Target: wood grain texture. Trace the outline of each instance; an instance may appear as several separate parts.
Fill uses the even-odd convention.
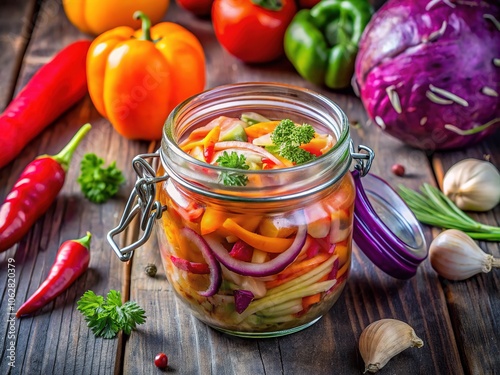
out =
[[[8,337],[8,324],[5,312],[7,308],[6,279],[7,259],[14,258],[16,267],[16,309],[38,288],[47,275],[60,244],[66,240],[81,237],[89,230],[93,235],[91,246],[91,260],[89,270],[64,293],[33,316],[16,320],[15,349],[16,354],[15,367],[9,367],[5,349],[0,354],[0,374],[113,374],[116,365],[118,340],[97,340],[87,327],[80,313],[76,311],[76,302],[86,290],[92,289],[99,294],[105,294],[111,289],[121,290],[123,275],[120,271],[124,266],[112,253],[105,238],[108,230],[114,223],[127,193],[132,187],[135,180],[129,179],[120,196],[104,205],[91,204],[83,198],[77,180],[80,162],[85,153],[94,152],[108,162],[116,160],[118,167],[131,174],[129,160],[148,145],[140,142],[129,142],[116,135],[110,124],[99,116],[88,97],[86,97],[49,126],[25,148],[19,157],[0,171],[2,201],[24,167],[38,155],[58,153],[84,123],[91,121],[93,128],[76,151],[66,177],[66,183],[56,201],[43,217],[38,220],[29,233],[18,245],[0,255],[0,294],[2,298],[2,318],[0,322],[0,346],[6,349],[11,341]],[[49,0],[42,2],[17,83],[16,92],[24,86],[41,65],[50,60],[61,48],[74,41],[88,38],[68,23],[59,1]],[[3,2],[1,8],[4,15]]]
[[[500,351],[500,301],[498,292],[500,288],[500,274],[497,269],[487,274],[482,274],[462,282],[451,282],[443,279],[441,280],[445,294],[447,305],[457,340],[462,343],[460,353],[464,367],[467,373],[476,374],[493,374],[498,372],[500,367],[500,357],[489,354]],[[498,167],[500,163],[500,133],[498,132],[483,143],[450,153],[439,152],[434,155],[432,161],[435,168],[441,172],[436,174],[438,184],[442,187],[442,180],[447,170],[458,161],[468,158],[472,158],[489,161]],[[469,213],[472,218],[479,222],[494,226],[500,226],[500,206],[496,206],[493,210],[486,213]],[[500,258],[500,243],[480,241],[479,246],[487,253]]]
[[[24,55],[25,50],[30,40],[33,27],[33,22],[36,5],[36,0],[3,0],[1,5],[0,20],[0,65],[2,68],[0,71],[0,80],[2,89],[0,92],[0,110],[4,109],[13,96],[18,75]]]
[[[153,357],[157,352],[164,351],[169,354],[172,370],[177,373],[196,374],[358,374],[365,368],[357,350],[357,341],[362,329],[374,320],[389,317],[404,320],[413,326],[425,343],[425,348],[410,350],[395,358],[385,371],[396,373],[421,374],[462,374],[463,370],[442,286],[429,264],[425,264],[411,281],[397,281],[377,269],[359,250],[355,250],[351,276],[346,289],[338,302],[322,320],[306,330],[287,337],[264,340],[246,340],[229,337],[205,326],[189,315],[185,307],[176,300],[162,270],[159,276],[152,280],[144,275],[143,268],[148,259],[156,258],[156,264],[161,265],[156,242],[155,238],[135,253],[132,268],[131,299],[148,306],[150,318],[141,331],[147,331],[129,338],[125,355],[125,373],[154,373],[156,369],[136,360],[138,354]],[[303,81],[294,71],[290,64],[283,59],[272,63],[255,66],[245,64],[228,55],[214,40],[214,36],[205,34],[197,36],[203,41],[207,55],[208,86],[212,87],[231,82],[258,81],[276,81],[303,86],[322,93],[338,103],[351,120],[361,123],[361,127],[351,129],[355,145],[362,144],[372,147],[377,155],[371,172],[383,177],[395,187],[400,182],[415,189],[423,182],[433,181],[432,167],[425,153],[407,147],[382,133],[378,127],[368,122],[361,103],[352,93],[328,91]],[[183,23],[190,29],[207,31],[207,21],[195,20],[172,8],[168,16]],[[390,169],[395,161],[406,165],[407,175],[403,180],[391,174]],[[428,242],[433,238],[428,229],[426,235]],[[156,333],[162,329],[162,336]]]

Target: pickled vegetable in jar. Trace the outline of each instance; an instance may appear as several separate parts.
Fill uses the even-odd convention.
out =
[[[156,226],[163,265],[172,288],[198,319],[219,330],[241,336],[255,337],[276,336],[300,330],[310,325],[326,313],[340,296],[349,274],[350,266],[355,191],[352,177],[348,170],[352,160],[349,150],[350,142],[346,118],[339,107],[325,98],[301,89],[277,85],[234,85],[206,93],[178,107],[168,119],[161,149],[161,164],[157,174],[171,177],[157,187],[157,199],[166,209]]]
[[[242,337],[275,337],[299,331],[313,324],[329,311],[341,295],[350,274],[356,190],[351,166],[356,158],[356,178],[368,172],[374,154],[367,147],[359,146],[368,153],[354,153],[347,119],[340,107],[326,97],[305,89],[277,83],[245,83],[218,87],[199,94],[176,107],[166,121],[160,151],[144,156],[158,159],[158,166],[153,167],[141,158],[135,158],[133,164],[141,178],[128,202],[120,225],[107,236],[121,260],[129,259],[133,250],[145,242],[154,224],[162,260],[170,286],[177,296],[199,320],[220,331]],[[140,223],[145,235],[134,244],[120,249],[112,239],[137,211],[133,204],[135,198],[143,211]]]
[[[353,182],[350,174],[346,174],[329,189],[306,197],[287,200],[279,203],[262,201],[258,202],[207,200],[204,196],[189,191],[168,180],[158,192],[157,199],[168,207],[161,219],[161,228],[157,228],[161,250],[162,261],[172,287],[198,318],[216,328],[241,335],[246,335],[282,332],[306,326],[329,310],[344,288],[350,267],[354,194]]]

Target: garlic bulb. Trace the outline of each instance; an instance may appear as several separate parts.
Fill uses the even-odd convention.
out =
[[[372,323],[365,328],[362,333],[359,340],[359,350],[365,364],[365,372],[375,373],[387,364],[388,361],[396,355],[410,347],[421,347],[425,344],[415,333],[412,327],[406,323],[395,319],[382,319]]]
[[[478,246],[474,240],[465,233],[461,231],[453,229],[449,229],[442,232],[433,240],[429,248],[429,256],[431,264],[435,271],[441,276],[450,280],[464,280],[482,272],[486,273],[491,271],[492,267],[500,267],[500,259],[496,259],[491,255],[487,254]]]
[[[487,161],[469,158],[461,161],[453,165],[446,173],[443,180],[443,192],[447,196],[462,210],[478,211],[487,211],[495,207],[500,201],[500,174],[493,164]]]

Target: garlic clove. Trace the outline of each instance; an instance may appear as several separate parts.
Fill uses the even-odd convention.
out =
[[[425,344],[415,333],[412,327],[406,323],[395,319],[382,319],[372,323],[365,328],[361,334],[359,340],[359,350],[365,364],[365,372],[375,373],[385,366],[391,358],[410,347],[421,347]]]
[[[441,276],[449,280],[464,280],[482,272],[486,273],[490,272],[493,266],[497,267],[498,261],[491,255],[487,254],[478,246],[474,240],[465,233],[461,231],[453,229],[449,229],[442,232],[433,240],[429,248],[429,256],[430,262],[434,270]]]
[[[443,180],[443,193],[447,196],[462,210],[477,211],[487,211],[495,207],[500,201],[500,174],[496,167],[491,163],[483,160],[469,158],[461,161],[453,165],[446,173]]]

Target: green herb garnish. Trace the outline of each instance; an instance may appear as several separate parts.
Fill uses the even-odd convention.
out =
[[[103,203],[116,194],[121,184],[125,183],[125,179],[122,173],[116,166],[116,162],[112,162],[108,167],[103,168],[104,160],[100,158],[94,153],[85,154],[81,162],[81,171],[77,181],[80,185],[84,196],[92,202],[97,203]]]
[[[437,188],[425,183],[420,188],[421,194],[403,186],[399,186],[400,195],[414,213],[417,219],[423,223],[440,228],[461,230],[474,239],[490,241],[500,241],[500,227],[496,227],[482,224],[472,219],[459,208],[442,192]]]
[[[294,122],[288,119],[282,120],[271,134],[271,139],[275,145],[279,147],[279,155],[296,164],[300,164],[308,162],[314,159],[316,156],[299,147],[303,144],[307,144],[314,138],[315,130],[311,125],[305,124],[297,126]]]
[[[239,169],[247,170],[250,168],[246,163],[246,158],[243,154],[239,154],[233,151],[229,154],[225,150],[218,158],[216,161],[217,164],[223,167]],[[248,183],[248,178],[246,175],[233,172],[223,171],[225,172],[221,172],[219,179],[224,185],[229,186],[244,186]]]
[[[84,316],[88,326],[97,337],[103,337],[107,339],[114,338],[122,329],[125,334],[130,335],[131,331],[135,329],[137,324],[143,324],[146,318],[145,312],[136,302],[128,301],[122,304],[120,291],[112,290],[107,294],[106,300],[103,296],[97,295],[92,291],[86,291],[77,303],[77,310],[81,312]]]

